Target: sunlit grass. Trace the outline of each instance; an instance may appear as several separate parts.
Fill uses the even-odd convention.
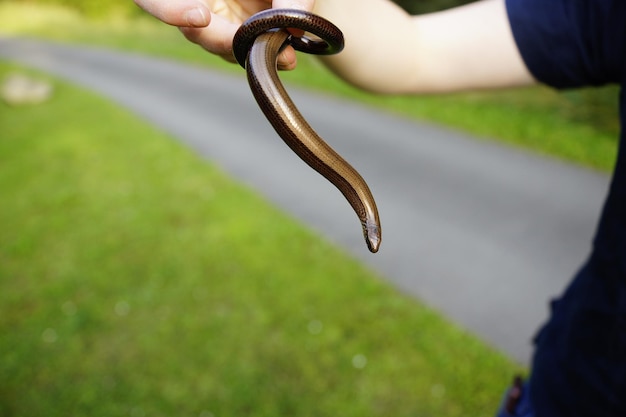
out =
[[[0,104],[0,374],[0,415],[13,416],[244,416],[492,416],[501,392],[517,368],[510,361],[415,300],[398,293],[370,271],[245,188],[237,184],[176,141],[141,122],[113,104],[54,80],[55,93],[51,101],[38,106],[12,107]],[[16,69],[0,62],[0,78]]]
[[[0,24],[1,32],[5,34],[34,34],[45,29],[51,36],[65,32],[73,26],[78,26],[83,18],[77,11],[68,8],[31,3],[1,2],[0,7]]]
[[[381,97],[361,92],[341,82],[310,57],[301,56],[298,70],[281,75],[289,82],[339,95],[390,111],[411,117],[429,121],[471,133],[488,140],[495,140],[556,158],[607,172],[613,167],[616,153],[619,124],[617,113],[617,87],[613,86],[597,89],[588,89],[558,93],[542,87],[497,92],[469,93],[428,97]],[[0,4],[0,33],[37,36],[67,41],[132,50],[176,59],[202,65],[208,65],[227,71],[242,71],[238,67],[211,56],[183,39],[177,29],[162,24],[151,18],[137,15],[134,4],[127,11],[120,11],[99,19],[90,19],[63,8],[47,6],[31,6],[9,2]]]

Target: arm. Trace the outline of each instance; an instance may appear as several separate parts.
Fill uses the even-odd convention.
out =
[[[201,0],[135,0],[141,7],[168,23],[179,26],[187,38],[215,54],[232,61],[232,38],[240,23],[251,14],[269,7],[292,7],[314,11],[330,20],[342,29],[346,38],[346,47],[341,54],[323,59],[324,63],[340,77],[360,88],[374,92],[406,94],[441,93],[473,89],[495,88],[527,85],[535,82],[520,57],[511,32],[503,0],[484,0],[446,11],[418,16],[410,16],[389,0],[260,0],[218,0],[205,2]],[[292,49],[286,49],[278,64],[283,69],[295,68],[295,55]],[[190,10],[197,10],[193,16]]]
[[[411,17],[394,4],[386,0],[359,0],[327,1],[317,0],[315,11],[331,20],[343,30],[346,38],[346,48],[341,54],[325,59],[325,63],[336,73],[347,81],[361,88],[382,93],[443,93],[462,90],[509,87],[531,84],[533,79],[522,60],[510,29],[503,0],[486,0],[441,12]],[[347,10],[359,10],[352,14]]]
[[[346,47],[342,53],[324,60],[327,66],[347,81],[361,88],[382,93],[442,93],[464,90],[518,86],[531,84],[533,79],[522,61],[510,29],[503,0],[486,0],[441,12],[411,17],[394,4],[386,0],[354,0],[330,1],[317,0],[315,12],[331,20],[343,30],[346,38]],[[348,10],[359,10],[353,14]]]

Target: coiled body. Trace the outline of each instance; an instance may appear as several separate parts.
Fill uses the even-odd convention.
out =
[[[339,52],[343,47],[343,36],[340,30],[321,17],[297,10],[285,10],[271,9],[253,16],[241,26],[233,41],[233,52],[236,59],[246,70],[251,90],[259,106],[268,120],[285,143],[304,161],[338,188],[352,207],[360,220],[368,249],[374,253],[378,251],[381,241],[381,228],[376,204],[369,188],[358,172],[326,143],[309,125],[293,103],[279,79],[276,68],[278,54],[288,44],[301,51],[317,54],[330,54]],[[319,36],[322,40],[314,40],[304,37],[293,37],[284,28],[301,29]]]

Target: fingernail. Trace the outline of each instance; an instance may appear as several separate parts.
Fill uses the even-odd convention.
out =
[[[208,25],[208,20],[204,10],[201,8],[195,8],[187,11],[184,16],[188,25],[192,27],[204,27]]]

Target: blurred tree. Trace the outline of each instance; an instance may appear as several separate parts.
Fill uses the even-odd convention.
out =
[[[397,4],[407,11],[412,14],[417,14],[431,12],[445,9],[460,5],[471,3],[478,0],[392,0]]]
[[[132,0],[59,0],[17,0],[17,2],[25,3],[56,4],[72,8],[77,10],[90,16],[105,16],[113,11],[129,13],[139,13],[140,9],[134,4]]]

